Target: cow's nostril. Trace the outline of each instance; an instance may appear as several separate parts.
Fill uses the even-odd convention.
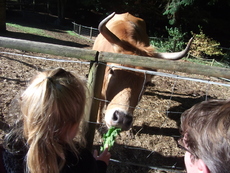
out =
[[[133,117],[128,114],[123,113],[125,112],[120,111],[116,110],[118,111],[114,111],[112,118],[113,125],[114,125],[118,126],[116,125],[122,126],[122,128],[127,127],[128,129],[131,125],[133,120]]]
[[[118,121],[119,119],[119,112],[117,111],[115,111],[112,118],[113,121]]]

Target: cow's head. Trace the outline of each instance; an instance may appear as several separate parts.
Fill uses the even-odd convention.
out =
[[[108,127],[113,126],[121,127],[123,131],[124,130],[128,130],[132,124],[133,118],[133,112],[144,91],[145,83],[151,80],[150,79],[149,76],[142,73],[137,73],[132,71],[126,70],[112,66],[114,65],[109,63],[110,67],[106,68],[106,72],[104,82],[103,91],[102,93],[109,102],[106,103],[104,112],[105,116],[105,121]],[[118,64],[113,64],[116,65]]]
[[[145,23],[144,20],[135,17],[128,13],[117,15],[113,13],[102,21],[99,25],[99,29],[100,33],[96,39],[93,48],[94,50],[118,53],[153,57],[154,58],[161,58],[165,59],[176,60],[181,58],[188,52],[192,39],[190,41],[187,46],[184,50],[180,52],[170,53],[159,53],[155,52],[153,48],[149,44],[149,39],[146,33]],[[104,115],[105,113],[105,121],[108,127],[112,126],[116,126],[122,128],[122,130],[127,130],[131,127],[133,119],[133,112],[141,97],[144,91],[144,87],[147,82],[150,82],[150,76],[145,74],[126,70],[118,67],[116,67],[123,64],[114,64],[108,63],[108,65],[106,68],[102,91],[102,95],[107,102],[105,104]],[[133,67],[135,68],[144,69],[140,67]]]

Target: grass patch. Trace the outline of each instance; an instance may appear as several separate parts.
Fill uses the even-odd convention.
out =
[[[69,30],[68,30],[65,32],[72,36],[80,38],[86,40],[88,40],[87,37],[85,37],[76,33],[76,32]]]
[[[35,28],[24,26],[23,26],[16,24],[10,23],[6,23],[7,26],[16,28],[18,30],[22,32],[32,34],[39,35],[45,37],[52,38],[51,36],[46,34],[46,32],[42,29]]]
[[[186,60],[190,62],[192,62],[198,64],[212,66],[225,68],[229,68],[229,65],[225,63],[217,61],[213,59],[203,59],[189,58],[183,58]]]
[[[24,26],[16,24],[10,23],[6,23],[7,26],[16,28],[18,30],[21,32],[31,34],[33,34],[45,37],[52,38],[53,38],[53,37],[49,35],[44,31],[46,30],[30,27]],[[66,33],[72,36],[74,36],[78,37],[80,36],[73,31],[69,30],[67,30]]]
[[[78,36],[78,34],[77,34],[73,31],[68,30],[66,31],[69,35],[74,36]]]

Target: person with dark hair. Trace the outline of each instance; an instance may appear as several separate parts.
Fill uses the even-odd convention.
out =
[[[195,105],[191,108],[184,112],[181,117],[181,128],[182,138],[177,142],[186,150],[184,159],[187,172],[190,173],[230,173],[230,100],[211,100],[209,101],[204,101],[200,103]]]

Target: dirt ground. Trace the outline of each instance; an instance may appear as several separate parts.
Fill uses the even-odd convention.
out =
[[[151,85],[147,86],[146,90],[134,113],[134,123],[132,129],[126,132],[122,132],[117,138],[115,145],[111,151],[112,156],[108,169],[108,173],[153,173],[184,172],[184,168],[183,157],[184,151],[178,148],[176,142],[180,135],[178,129],[181,112],[189,108],[196,103],[208,99],[216,98],[221,99],[225,99],[230,97],[229,87],[171,78],[168,77],[154,76]],[[75,58],[62,57],[44,54],[21,51],[0,47],[0,117],[2,122],[9,123],[8,118],[18,112],[15,101],[26,86],[29,79],[39,71],[46,69],[61,67],[73,71],[73,70],[84,76],[88,74],[89,65],[79,63],[61,62],[29,58],[21,55],[30,55],[38,57],[43,57],[53,59],[76,60]],[[10,27],[6,28],[9,32],[5,36],[34,40],[36,41],[40,40],[46,42],[83,48],[84,49],[91,49],[93,42],[81,37],[71,36],[67,34],[61,29],[53,29],[43,26],[44,31],[53,35],[52,39],[23,33]],[[97,125],[94,141],[94,148],[98,149],[102,142],[100,133],[104,132],[105,124]],[[204,79],[208,81],[212,81],[226,83],[226,82],[220,79],[198,75],[190,75],[182,73],[161,71],[162,72],[171,73],[182,76],[189,76],[195,78]],[[7,54],[2,52],[13,53],[16,55]],[[3,129],[0,133],[4,134]]]

